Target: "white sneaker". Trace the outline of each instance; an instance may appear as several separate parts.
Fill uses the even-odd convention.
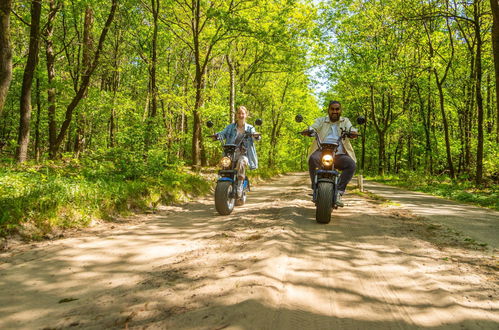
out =
[[[339,207],[344,207],[344,203],[342,201],[342,196],[339,192],[337,195],[336,201],[336,205]]]
[[[239,182],[236,190],[237,196],[237,198],[242,198],[243,192],[243,186],[244,182]]]

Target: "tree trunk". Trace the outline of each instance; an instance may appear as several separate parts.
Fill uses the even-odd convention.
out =
[[[385,149],[385,137],[384,135],[385,133],[378,123],[375,113],[375,104],[374,87],[372,84],[370,87],[370,99],[371,115],[376,131],[378,135],[378,169],[377,171],[379,175],[383,175],[384,171],[385,152],[384,147]]]
[[[433,71],[439,93],[439,100],[442,119],[444,127],[444,131],[446,146],[447,164],[450,176],[453,180],[455,177],[455,173],[451,155],[450,144],[449,129],[445,109],[444,100],[443,85],[447,77],[455,52],[452,33],[449,22],[449,19],[446,19],[447,28],[448,32],[451,49],[451,54],[449,59],[446,65],[443,75],[440,77],[436,68],[433,69]],[[430,33],[427,26],[425,21],[424,27],[427,35],[430,51],[430,60],[433,61],[434,51]]]
[[[48,20],[46,24],[45,36],[46,61],[48,85],[47,93],[48,105],[48,114],[49,146],[54,146],[56,139],[56,90],[54,85],[55,73],[55,56],[53,46],[53,23],[56,14],[59,8],[55,6],[54,0],[49,0],[49,11]],[[51,159],[56,158],[51,147],[49,156]]]
[[[91,7],[87,6],[85,12],[84,26],[83,33],[83,43],[82,66],[83,71],[86,72],[88,71],[91,65],[91,57],[93,45],[92,30],[93,25],[94,21],[94,13]],[[74,147],[74,152],[76,157],[79,157],[80,153],[85,149],[86,139],[86,134],[87,118],[86,114],[84,110],[80,108],[76,123],[76,133]],[[88,89],[85,89],[82,99],[86,98],[88,95]]]
[[[230,57],[227,54],[226,58],[229,70],[230,78],[230,83],[229,104],[229,119],[230,123],[235,122],[235,69],[234,65],[231,61]]]
[[[193,14],[192,23],[194,57],[196,70],[195,77],[195,83],[196,95],[193,113],[192,151],[192,166],[196,167],[200,165],[200,160],[201,148],[200,144],[201,124],[201,120],[199,112],[203,102],[204,76],[204,68],[201,62],[200,43],[199,39],[200,35],[200,22],[201,18],[200,15],[201,5],[199,0],[195,0],[191,9]]]
[[[477,2],[474,2],[475,35],[476,39],[476,94],[478,127],[477,128],[478,132],[477,145],[476,173],[475,180],[477,185],[479,185],[483,178],[483,160],[484,132],[484,116],[482,92],[481,93],[482,83],[482,41],[480,27],[480,15]]]
[[[151,86],[151,102],[150,117],[155,118],[157,114],[157,84],[156,79],[157,79],[156,75],[157,65],[157,46],[158,24],[159,7],[160,5],[159,0],[151,0],[151,5],[153,16],[153,30],[152,47],[151,70],[150,76]]]
[[[496,116],[497,114],[496,123],[496,142],[499,143],[499,0],[490,0],[491,7],[492,11],[493,20],[492,35],[492,45],[494,62],[495,74],[496,100]]]
[[[2,0],[0,3],[0,118],[1,118],[8,91],[12,78],[12,53],[10,39],[10,15],[12,0]]]
[[[40,30],[41,0],[32,0],[31,7],[31,16],[30,39],[28,57],[24,72],[20,102],[20,121],[18,138],[17,161],[19,162],[23,162],[27,160],[28,149],[30,133],[31,109],[31,92],[33,79],[38,57]]]
[[[35,127],[35,143],[34,148],[35,154],[35,158],[37,162],[40,160],[40,153],[41,155],[40,146],[40,125],[41,109],[41,105],[40,84],[39,79],[37,76],[36,81],[36,92],[35,90],[37,109]]]
[[[65,137],[72,120],[73,111],[77,106],[86,93],[90,80],[91,76],[98,64],[100,55],[107,33],[112,22],[113,21],[117,6],[117,0],[112,0],[112,5],[106,22],[100,36],[98,45],[91,64],[83,74],[80,86],[77,93],[69,104],[66,109],[65,119],[58,134],[54,145],[51,146],[51,154],[56,155],[59,148]]]
[[[455,177],[455,173],[452,159],[451,155],[449,130],[447,118],[445,110],[444,101],[444,96],[443,92],[442,81],[438,82],[438,75],[436,71],[434,71],[435,75],[436,75],[437,85],[439,93],[439,101],[442,119],[443,124],[444,128],[444,135],[446,146],[446,151],[447,163],[449,171],[450,176],[453,180]]]
[[[464,167],[466,172],[471,173],[471,163],[472,155],[471,148],[473,136],[472,137],[473,123],[473,115],[475,107],[475,101],[476,95],[475,91],[476,83],[476,66],[477,68],[476,59],[473,48],[469,49],[471,58],[470,65],[469,79],[468,84],[465,91],[466,99],[466,104],[463,115],[463,119],[464,139],[463,138],[464,146]]]

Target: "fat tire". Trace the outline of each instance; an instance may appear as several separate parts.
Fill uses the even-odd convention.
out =
[[[229,195],[232,191],[232,182],[226,181],[222,181],[217,183],[215,190],[215,207],[217,211],[220,215],[227,215],[231,214],[234,208],[235,202],[235,197],[229,197]]]
[[[333,200],[334,184],[327,182],[319,182],[317,188],[317,192],[316,215],[316,220],[318,223],[325,224],[329,223],[331,219],[332,208],[333,204]]]

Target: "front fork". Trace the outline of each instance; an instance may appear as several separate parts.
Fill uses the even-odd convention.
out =
[[[333,208],[337,208],[336,204],[337,196],[337,189],[339,177],[339,172],[335,170],[317,170],[315,174],[313,188],[313,201],[315,204],[317,200],[318,182],[325,182],[332,183],[333,187]]]
[[[232,191],[229,196],[231,198],[235,198],[236,196],[236,190],[239,183],[239,180],[237,176],[237,171],[235,170],[220,170],[218,174],[219,174],[218,182],[223,181],[230,181],[232,184]],[[247,177],[244,178],[243,187],[243,191],[246,192],[250,191],[250,183]]]

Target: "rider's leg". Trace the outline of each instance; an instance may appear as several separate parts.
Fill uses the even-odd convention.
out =
[[[244,184],[245,173],[246,167],[247,167],[249,162],[247,157],[243,155],[239,156],[237,161],[236,166],[238,181],[237,193],[239,197],[241,197],[243,192]]]
[[[321,150],[317,150],[311,154],[308,161],[309,168],[309,172],[310,176],[312,189],[313,189],[314,180],[316,168],[320,168],[321,156]]]
[[[347,184],[349,183],[352,178],[354,174],[356,169],[356,165],[354,161],[351,157],[346,154],[339,155],[335,155],[334,164],[336,169],[343,171],[340,176],[338,186],[338,191],[342,196],[346,189]]]

